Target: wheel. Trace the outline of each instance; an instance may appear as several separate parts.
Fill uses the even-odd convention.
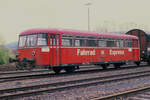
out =
[[[80,69],[80,67],[79,66],[75,66],[76,69]]]
[[[61,68],[59,67],[53,67],[53,71],[57,74],[59,74],[61,70]]]
[[[114,64],[115,69],[116,69],[120,68],[121,64]]]
[[[75,67],[67,67],[63,69],[68,73],[71,73],[75,71]]]
[[[104,70],[107,69],[108,64],[107,66],[107,64],[103,64],[101,65]]]
[[[134,63],[138,66],[140,66],[140,62],[136,62]]]

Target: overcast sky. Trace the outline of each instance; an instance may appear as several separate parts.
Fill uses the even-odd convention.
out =
[[[27,29],[36,28],[61,28],[70,29],[83,30],[87,30],[88,19],[87,15],[87,7],[85,4],[89,2],[91,3],[90,8],[90,25],[91,31],[103,31],[107,28],[107,31],[126,31],[133,28],[140,28],[147,31],[150,31],[150,0],[0,0],[0,36],[4,38],[6,42],[7,43],[15,41],[19,40],[18,39],[18,34],[23,31]]]

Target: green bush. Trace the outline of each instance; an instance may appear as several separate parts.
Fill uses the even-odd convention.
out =
[[[4,64],[8,63],[9,57],[9,51],[8,50],[4,48],[0,48],[0,64]]]

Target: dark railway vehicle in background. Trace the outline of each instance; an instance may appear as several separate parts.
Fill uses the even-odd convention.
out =
[[[74,70],[79,68],[79,66],[85,65],[89,65],[93,64],[95,65],[99,65],[106,69],[109,64],[114,64],[116,68],[119,67],[129,61],[133,61],[134,62],[138,65],[140,61],[140,51],[138,38],[136,36],[128,35],[112,34],[108,34],[92,32],[77,31],[60,29],[32,29],[23,32],[19,35],[18,50],[17,49],[18,55],[17,53],[16,59],[13,60],[17,62],[17,68],[21,68],[23,66],[27,68],[36,67],[34,66],[48,67],[48,68],[53,70],[55,73],[59,73],[61,70],[65,70],[67,72],[73,72]]]
[[[137,36],[139,39],[140,51],[140,55],[141,61],[149,62],[147,63],[150,64],[150,34],[147,34],[149,33],[142,30],[138,29],[133,29],[129,31],[125,34]]]

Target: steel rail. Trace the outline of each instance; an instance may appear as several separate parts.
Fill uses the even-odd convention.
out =
[[[124,91],[117,93],[116,93],[109,95],[98,97],[96,97],[90,100],[105,100],[112,99],[117,100],[117,98],[122,97],[127,95],[131,95],[131,94],[143,91],[149,90],[150,89],[150,85],[143,85],[139,88],[140,87],[137,88]]]

